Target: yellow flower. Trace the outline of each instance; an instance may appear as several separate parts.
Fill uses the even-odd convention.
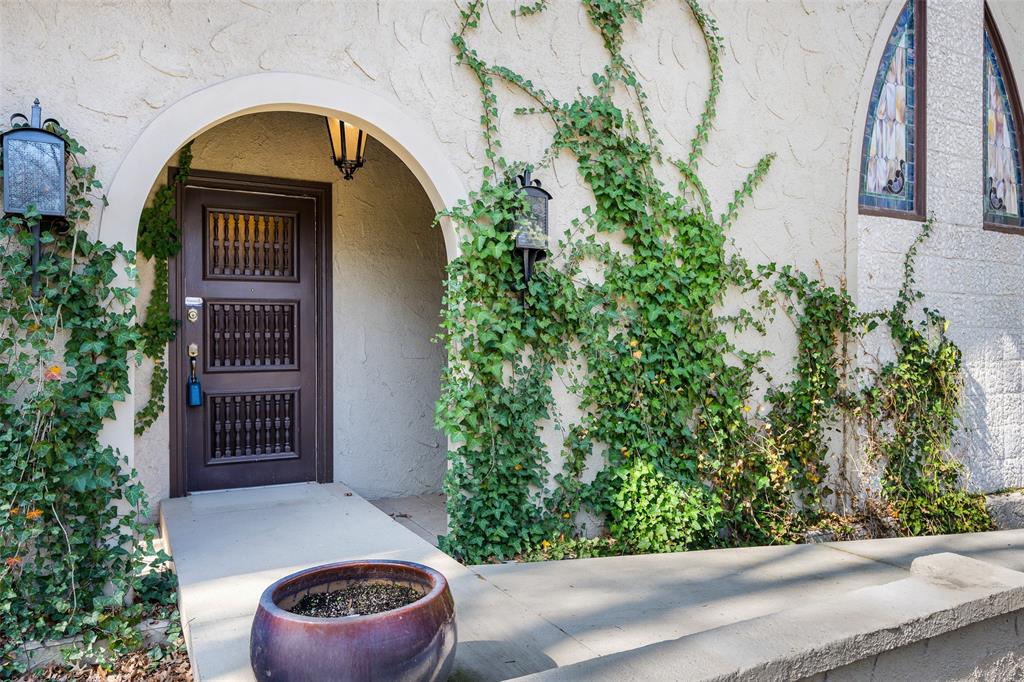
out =
[[[33,509],[29,511],[25,515],[28,520],[34,520],[38,518],[43,515],[42,510],[38,509]]]
[[[513,467],[516,471],[520,471],[522,469],[522,465],[521,464],[517,464]]]
[[[634,350],[632,354],[633,358],[638,359],[642,358],[642,351],[638,350]]]
[[[541,542],[543,548],[546,549],[551,546],[551,543],[547,540],[546,539]]]
[[[635,348],[636,348],[639,344],[638,340],[634,339],[629,342],[630,347]]]
[[[749,412],[751,411],[751,407],[748,405],[744,405],[743,407],[743,411],[745,412]]]
[[[565,519],[569,519],[571,517],[570,513],[567,512],[563,514],[563,518]]]

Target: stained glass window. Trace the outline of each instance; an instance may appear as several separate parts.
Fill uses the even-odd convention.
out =
[[[915,18],[916,0],[909,0],[901,12],[886,44],[872,90],[864,133],[860,183],[860,204],[862,208],[916,212],[916,176],[922,169],[918,168],[916,149],[918,143],[915,126],[918,85]]]
[[[1002,225],[1023,226],[1024,200],[1022,196],[1022,178],[1019,129],[1008,93],[1004,67],[994,48],[990,31],[986,28],[984,40],[985,59],[984,78],[984,120],[985,134],[984,157],[985,178],[984,187],[984,200],[985,222]]]

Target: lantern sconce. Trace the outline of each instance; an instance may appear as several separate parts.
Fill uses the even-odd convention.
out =
[[[351,180],[355,171],[363,166],[365,161],[364,154],[367,135],[363,130],[351,124],[336,118],[327,117],[326,121],[330,137],[332,158],[335,164],[343,174],[345,180]]]
[[[37,97],[31,109],[31,119],[22,114],[14,114],[10,119],[12,128],[2,134],[2,156],[0,160],[3,170],[3,210],[5,214],[25,216],[33,210],[42,218],[32,222],[33,241],[32,260],[32,296],[39,296],[40,230],[42,226],[53,228],[66,227],[66,189],[65,140],[49,129],[62,127],[55,119],[42,120],[40,103]]]
[[[535,264],[546,258],[548,248],[549,214],[548,203],[553,196],[542,188],[540,180],[532,178],[528,168],[523,174],[517,177],[527,202],[528,210],[516,226],[515,248],[522,253],[524,269],[524,279],[527,285],[532,276]]]

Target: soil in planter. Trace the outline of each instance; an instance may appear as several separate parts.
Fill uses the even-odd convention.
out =
[[[332,618],[375,614],[403,607],[417,600],[423,595],[410,587],[393,583],[358,583],[346,588],[319,593],[308,593],[290,611],[298,615],[327,618]]]

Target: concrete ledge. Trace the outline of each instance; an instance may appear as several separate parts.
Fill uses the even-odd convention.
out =
[[[524,680],[613,680],[617,681],[662,679],[713,680],[753,679],[788,680],[805,678],[1024,609],[1024,573],[955,554],[943,553],[916,558],[911,565],[911,577],[884,584],[855,590],[831,600],[815,602],[754,619],[520,678]]]
[[[63,653],[65,649],[75,647],[83,642],[83,638],[79,636],[39,642],[29,642],[18,651],[17,660],[32,669],[40,668],[53,662],[63,660]],[[164,620],[145,620],[138,626],[145,648],[149,649],[166,641],[170,621]],[[106,640],[100,643],[101,648],[106,648]],[[85,662],[91,662],[87,658]]]

